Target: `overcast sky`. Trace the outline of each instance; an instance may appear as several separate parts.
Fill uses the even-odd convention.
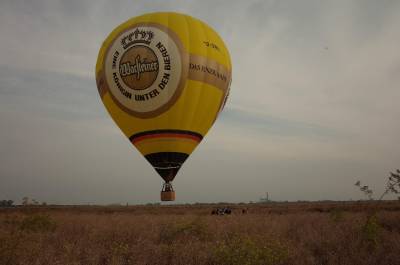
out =
[[[0,199],[12,199],[19,203],[24,196],[51,203],[75,204],[88,203],[136,203],[157,202],[162,181],[150,165],[122,134],[104,108],[97,91],[94,73],[98,50],[102,42],[115,27],[130,18],[147,12],[164,11],[182,12],[201,19],[218,31],[230,50],[233,63],[233,79],[230,99],[223,113],[203,141],[186,162],[174,181],[178,203],[195,202],[243,202],[256,201],[268,191],[272,200],[338,200],[361,199],[362,195],[353,184],[358,180],[369,185],[379,194],[383,191],[388,174],[400,166],[400,48],[400,1],[206,1],[8,1],[0,1],[0,195]]]

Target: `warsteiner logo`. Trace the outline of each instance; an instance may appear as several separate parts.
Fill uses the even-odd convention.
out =
[[[182,73],[187,65],[183,63],[182,46],[178,37],[162,26],[157,24],[139,24],[125,31],[116,37],[106,53],[106,58],[104,68],[108,88],[113,99],[124,111],[139,117],[151,117],[160,114],[171,106],[177,99],[183,88]]]
[[[133,66],[128,60],[128,62],[121,65],[120,66],[120,72],[122,77],[125,77],[131,75],[136,75],[136,79],[138,80],[140,79],[140,75],[141,73],[158,71],[158,61],[156,61],[149,63],[144,62],[146,59],[142,62],[139,54],[135,59],[135,63]]]
[[[125,52],[122,57],[119,66],[119,72],[124,83],[131,88],[135,90],[141,90],[145,89],[149,87],[153,84],[157,77],[159,68],[159,64],[158,59],[154,52],[148,47],[140,45],[134,46]]]

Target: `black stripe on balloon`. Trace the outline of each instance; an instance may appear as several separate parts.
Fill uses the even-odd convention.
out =
[[[193,136],[199,138],[199,140],[202,140],[203,138],[204,137],[200,134],[196,132],[186,130],[168,129],[159,129],[161,130],[156,130],[146,131],[135,134],[128,138],[132,141],[137,138],[144,136],[146,136],[156,134],[180,134]]]
[[[159,152],[157,153],[152,153],[144,156],[163,179],[167,182],[172,181],[175,177],[180,168],[187,158],[189,154],[177,152]]]

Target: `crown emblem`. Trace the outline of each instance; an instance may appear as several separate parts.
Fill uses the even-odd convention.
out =
[[[145,31],[146,30],[140,30],[137,28],[136,30],[130,33],[121,39],[121,43],[124,49],[137,43],[141,43],[149,45],[154,36],[154,32],[149,30]]]

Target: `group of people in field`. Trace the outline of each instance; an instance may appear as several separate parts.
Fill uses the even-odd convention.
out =
[[[211,215],[229,215],[231,214],[233,210],[231,208],[227,207],[223,207],[221,208],[217,208],[212,210]],[[244,209],[242,209],[241,212],[242,214],[246,214],[248,213],[248,209],[246,208]]]

